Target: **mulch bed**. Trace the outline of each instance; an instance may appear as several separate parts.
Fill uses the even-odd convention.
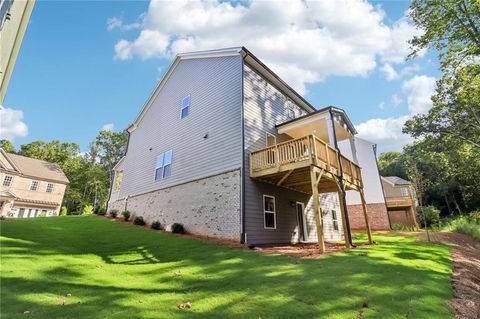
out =
[[[450,243],[456,245],[450,250],[453,263],[453,272],[451,281],[454,293],[454,299],[450,301],[449,305],[455,312],[455,318],[464,319],[480,319],[480,243],[471,237],[460,233],[441,232],[431,234],[434,241]]]
[[[261,245],[255,248],[255,250],[268,253],[279,254],[294,257],[308,259],[318,259],[326,256],[330,254],[335,253],[346,250],[345,244],[339,243],[325,243],[325,253],[321,254],[318,247],[317,243],[301,243],[297,244],[290,244],[268,245]]]

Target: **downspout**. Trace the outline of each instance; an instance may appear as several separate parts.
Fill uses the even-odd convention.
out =
[[[343,176],[343,169],[341,160],[339,160],[339,164],[340,176],[343,178],[340,178],[339,183],[342,189],[342,195],[340,199],[342,202],[345,208],[345,212],[346,218],[345,222],[348,230],[347,234],[349,242],[352,247],[356,247],[357,246],[353,244],[350,226],[347,206],[346,199],[346,192],[344,187]],[[337,149],[338,154],[341,154],[340,149],[339,149],[337,140],[336,133],[332,111],[333,110],[329,109],[330,119],[332,122],[332,127],[334,140],[334,144],[336,151]]]
[[[241,155],[242,156],[241,173],[240,197],[241,197],[240,203],[241,221],[241,231],[240,244],[247,244],[247,241],[245,227],[246,223],[245,222],[245,193],[244,189],[245,181],[245,147],[244,121],[244,71],[245,59],[246,55],[243,54],[241,68],[242,66],[241,75],[242,82],[241,89],[242,100],[241,103],[241,146],[242,150]]]

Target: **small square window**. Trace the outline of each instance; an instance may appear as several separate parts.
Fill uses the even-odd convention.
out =
[[[54,184],[52,183],[48,183],[46,188],[46,192],[48,193],[52,193],[54,188]]]
[[[4,178],[3,182],[3,186],[10,186],[12,184],[13,176],[7,175]]]
[[[183,118],[189,115],[190,97],[189,95],[182,100],[181,111],[181,118]]]
[[[39,182],[37,181],[32,181],[30,186],[30,190],[32,191],[36,191],[38,188]]]

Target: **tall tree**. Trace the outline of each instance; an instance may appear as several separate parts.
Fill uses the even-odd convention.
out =
[[[124,156],[126,151],[127,143],[128,136],[126,132],[118,132],[102,130],[97,137],[92,148],[96,152],[99,159],[99,163],[106,169],[109,174],[110,178],[110,183],[113,183],[114,174],[113,173],[113,169],[120,159]]]
[[[0,148],[1,148],[5,151],[9,153],[15,153],[16,151],[14,146],[11,142],[11,141],[5,139],[1,139],[3,140],[0,140]]]
[[[405,164],[405,158],[403,154],[398,152],[392,152],[387,152],[381,154],[378,160],[378,166],[380,175],[385,176],[397,176],[406,179],[408,179]]]

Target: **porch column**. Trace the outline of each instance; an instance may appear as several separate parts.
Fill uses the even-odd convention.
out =
[[[348,218],[346,213],[347,207],[345,206],[345,202],[344,199],[343,201],[345,194],[344,190],[340,187],[340,183],[337,182],[339,201],[341,213],[343,221],[342,221],[344,236],[345,244],[346,248],[350,248],[351,247],[348,233],[348,229],[347,222],[348,224],[347,218]]]
[[[360,189],[360,196],[361,198],[363,211],[366,225],[368,237],[369,244],[373,244],[371,230],[368,217],[367,206],[364,195],[363,189],[364,188]]]
[[[310,167],[311,182],[314,212],[316,223],[317,235],[318,245],[321,253],[324,253],[325,249],[324,237],[323,232],[323,223],[320,214],[320,210],[319,197],[318,188],[317,173],[315,168],[312,164]]]

